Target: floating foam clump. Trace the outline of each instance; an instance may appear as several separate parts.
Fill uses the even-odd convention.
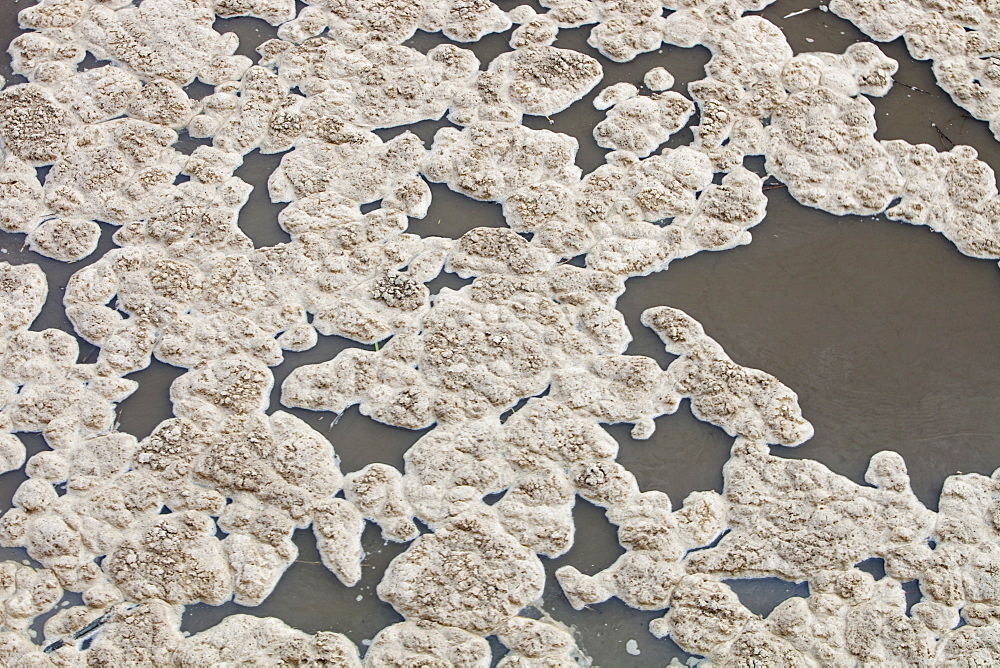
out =
[[[361,567],[364,554],[361,543],[361,538],[365,525],[365,521],[359,510],[347,500],[333,498],[317,503],[313,510],[313,530],[322,562],[346,586],[354,586],[361,579]]]
[[[227,566],[221,546],[214,536],[214,523],[209,516],[193,511],[188,511],[157,520],[127,533],[124,539],[108,556],[105,568],[109,577],[129,599],[141,601],[153,599],[181,605],[201,601],[218,604],[231,597],[232,575]]]
[[[436,662],[445,665],[465,665],[476,668],[485,668],[490,665],[491,654],[488,642],[480,636],[452,626],[445,626],[420,620],[408,621],[385,627],[376,635],[365,655],[365,665],[398,665],[413,661]]]
[[[681,356],[669,365],[667,372],[675,392],[690,398],[692,411],[696,417],[720,426],[729,434],[790,446],[799,445],[813,436],[812,426],[802,418],[796,394],[772,376],[761,371],[740,366],[731,361],[720,345],[705,334],[700,324],[682,311],[666,307],[656,307],[642,312],[642,323],[655,331],[666,345],[667,352]]]
[[[478,72],[479,61],[471,51],[450,45],[438,45],[424,54],[407,46],[379,43],[368,44],[355,52],[328,38],[316,37],[296,46],[273,39],[260,47],[267,64],[275,63],[281,77],[310,97],[306,110],[307,117],[301,121],[304,131],[322,127],[322,118],[372,127],[389,127],[442,117],[452,100]],[[309,113],[320,118],[308,118]]]
[[[213,29],[214,13],[208,3],[190,3],[179,0],[146,0],[138,6],[127,5],[118,9],[100,6],[88,7],[78,23],[72,26],[82,45],[99,59],[112,61],[128,68],[144,80],[163,78],[181,85],[189,84],[196,77],[211,85],[239,78],[251,64],[247,57],[233,55],[240,42],[234,33],[219,34]],[[23,26],[37,29],[47,27],[44,20],[37,20],[42,8],[59,4],[46,2],[35,8],[27,8],[18,15]]]
[[[806,53],[796,55],[785,64],[781,74],[782,81],[786,89],[793,93],[809,88],[820,86],[836,89],[851,97],[861,94],[878,97],[886,95],[893,84],[892,77],[898,68],[898,62],[884,55],[874,44],[861,42],[850,45],[842,55],[823,53]]]
[[[578,665],[582,657],[570,632],[556,624],[516,616],[497,634],[499,639],[510,651],[497,665],[501,668],[506,668],[527,665],[536,662],[543,662],[550,665],[560,665],[573,666]]]
[[[395,0],[347,0],[343,2],[333,2],[329,0],[315,0],[299,14],[299,18],[289,23],[297,28],[309,26],[305,36],[297,30],[282,38],[317,35],[328,27],[332,37],[349,48],[355,49],[373,41],[399,44],[410,38],[418,28],[431,32],[441,31],[448,38],[462,42],[475,42],[487,34],[506,31],[512,24],[507,14],[489,0],[464,1],[460,0],[406,0],[402,2]]]
[[[2,457],[0,464],[11,470],[24,464],[26,453],[24,446],[11,431],[43,431],[50,442],[71,448],[79,445],[82,439],[95,438],[109,429],[114,421],[115,405],[130,395],[136,388],[136,382],[105,373],[95,364],[78,364],[78,342],[61,330],[29,331],[28,327],[39,314],[47,294],[45,275],[36,265],[11,265],[0,262],[0,282],[4,295],[1,315],[4,324],[0,332],[0,382]]]
[[[550,181],[572,184],[579,180],[580,170],[573,162],[579,145],[575,138],[545,130],[532,130],[519,125],[483,122],[474,124],[462,130],[444,128],[436,132],[431,152],[423,164],[424,175],[431,181],[447,183],[451,189],[478,200],[502,201],[524,186]]]
[[[515,616],[518,611],[541,595],[544,582],[544,571],[538,557],[501,528],[491,513],[484,509],[458,516],[432,533],[418,537],[408,550],[392,561],[378,587],[378,595],[407,619],[421,620],[485,635],[495,632]]]
[[[173,657],[173,661],[180,665],[200,665],[222,663],[246,664],[253,663],[276,663],[312,661],[322,664],[344,666],[348,668],[360,668],[361,664],[356,647],[341,633],[321,632],[311,635],[295,630],[276,618],[260,618],[248,615],[232,615],[213,627],[184,639]]]
[[[587,41],[589,45],[599,50],[603,55],[616,62],[627,62],[633,60],[639,54],[658,49],[662,43],[665,24],[662,5],[658,0],[640,0],[632,2],[615,2],[599,1],[591,4],[596,10],[597,24],[591,31]]]
[[[748,229],[763,220],[766,199],[760,191],[759,177],[744,168],[737,168],[723,178],[721,185],[710,184],[711,172],[710,162],[705,154],[686,148],[666,149],[660,154],[640,161],[628,153],[618,155],[586,177],[578,205],[584,218],[594,223],[601,237],[587,255],[587,266],[599,271],[626,276],[646,275],[664,269],[673,261],[706,250],[724,250],[750,242]]]
[[[253,16],[264,20],[273,25],[279,25],[296,18],[296,8],[294,0],[215,0],[214,5],[215,14],[221,18],[230,18],[240,16]]]
[[[310,142],[298,147],[283,156],[281,164],[270,176],[268,186],[272,201],[292,201],[325,192],[332,192],[361,204],[381,200],[398,206],[398,210],[415,217],[425,216],[431,197],[427,184],[417,175],[426,151],[418,138],[410,133],[404,133],[384,143],[372,132],[356,132],[350,141],[338,142]]]
[[[120,225],[143,216],[174,180],[183,167],[183,157],[169,146],[178,140],[175,130],[132,118],[93,123],[123,114],[129,99],[121,100],[109,111],[89,111],[82,106],[88,102],[67,86],[59,89],[55,97],[67,100],[66,107],[55,101],[46,90],[34,84],[22,84],[0,92],[0,115],[8,118],[0,127],[0,138],[8,151],[3,166],[6,176],[0,220],[6,230],[27,233],[28,244],[38,253],[64,261],[77,261],[95,251],[101,231],[97,221]],[[30,172],[29,165],[52,165],[43,187]]]
[[[556,573],[557,580],[573,607],[577,609],[600,603],[615,595],[633,608],[654,610],[668,607],[674,589],[686,574],[683,556],[686,551],[708,544],[723,530],[725,519],[725,505],[715,492],[694,493],[685,500],[684,507],[672,513],[670,499],[661,492],[639,492],[633,483],[630,489],[622,484],[620,493],[596,497],[595,502],[607,508],[607,518],[619,526],[619,540],[627,550],[612,565],[593,576],[587,576],[572,566],[560,567]],[[606,475],[615,469],[593,469],[587,473],[589,478]]]
[[[743,14],[749,11],[761,11],[775,0],[663,0],[663,7],[673,11],[666,16],[661,28],[664,43],[687,47],[692,47],[707,41],[709,33],[716,29],[725,28],[741,18]]]
[[[28,625],[33,618],[54,608],[62,596],[62,588],[52,571],[45,569],[38,569],[8,561],[0,565],[0,617],[5,628],[9,631],[25,631]]]
[[[939,153],[928,145],[913,145],[900,140],[882,142],[905,180],[900,201],[886,211],[886,218],[927,226],[943,234],[965,254],[973,257],[1000,258],[1000,202],[993,170],[985,163],[976,159],[978,153],[970,146],[957,146],[944,153]]]
[[[670,92],[655,94],[651,97],[639,96],[633,86],[633,95],[621,94],[602,98],[603,92],[595,102],[601,105],[613,104],[606,118],[594,128],[594,136],[599,146],[616,150],[629,151],[641,157],[646,157],[671,136],[683,127],[694,112],[694,106],[692,102],[678,93]]]
[[[379,524],[384,538],[398,542],[407,542],[419,536],[419,531],[412,519],[414,513],[404,494],[402,487],[402,477],[398,470],[385,464],[373,463],[356,472],[348,474],[344,482],[345,497],[366,517]]]
[[[536,278],[487,275],[458,291],[441,290],[430,309],[420,319],[420,332],[402,332],[377,352],[348,349],[330,361],[295,369],[282,386],[282,402],[286,405],[341,412],[353,404],[359,404],[362,412],[380,421],[409,428],[422,428],[435,422],[450,423],[503,414],[522,397],[540,394],[548,385],[551,371],[588,355],[622,350],[630,338],[621,316],[599,304],[586,285],[587,271],[578,276],[560,277],[566,284],[555,289],[578,291],[576,303],[560,304],[548,295],[552,279],[543,273]],[[511,261],[509,251],[502,244],[483,248]]]
[[[276,153],[289,149],[303,129],[295,114],[295,105],[304,102],[303,97],[288,94],[289,84],[269,69],[255,66],[248,69],[241,80],[226,80],[217,85],[211,95],[202,100],[202,111],[189,122],[189,133],[195,137],[213,137],[213,145],[225,151],[244,155],[257,148],[266,153]]]
[[[739,577],[760,577],[775,576],[799,582],[813,573],[824,570],[842,571],[872,556],[881,556],[912,543],[921,543],[930,531],[932,516],[910,491],[905,466],[898,454],[886,452],[873,455],[866,477],[876,488],[858,486],[810,461],[781,460],[768,456],[761,447],[737,441],[724,471],[729,531],[716,546],[690,555],[692,570],[703,573],[721,572]]]
[[[790,95],[774,112],[768,131],[767,169],[788,185],[790,193],[800,202],[838,214],[874,214],[884,210],[902,193],[903,179],[885,148],[875,138],[874,106],[862,97],[852,98],[834,89],[820,87]],[[821,136],[822,142],[812,141],[813,136]]]
[[[500,55],[491,62],[486,72],[480,76],[477,85],[481,89],[489,88],[489,96],[496,96],[501,103],[507,100],[520,114],[547,116],[560,112],[585,95],[598,84],[603,76],[603,71],[597,60],[585,54],[545,45],[530,45]],[[495,104],[493,100],[486,98],[484,102]]]

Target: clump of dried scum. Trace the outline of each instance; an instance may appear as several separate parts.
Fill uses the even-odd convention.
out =
[[[24,549],[33,562],[0,564],[0,663],[12,666],[265,664],[587,666],[586,646],[555,620],[523,617],[547,584],[541,557],[561,556],[573,545],[576,496],[604,508],[625,552],[608,568],[587,574],[567,565],[555,574],[568,602],[578,609],[617,597],[635,609],[660,611],[649,631],[717,665],[992,665],[1000,659],[1000,473],[950,476],[935,513],[916,500],[900,455],[876,453],[860,486],[812,461],[773,457],[768,445],[796,446],[814,434],[793,390],[768,373],[739,365],[690,315],[664,305],[642,315],[676,359],[664,369],[652,358],[624,354],[632,336],[615,304],[629,278],[665,270],[673,260],[747,244],[766,212],[760,177],[742,166],[745,156],[760,156],[800,203],[839,214],[876,214],[935,229],[972,257],[1000,258],[1000,203],[993,172],[965,145],[941,154],[930,146],[878,140],[871,97],[887,93],[897,64],[870,42],[841,53],[794,53],[777,26],[754,14],[770,2],[549,0],[505,11],[488,0],[311,0],[298,13],[292,0],[43,0],[17,14],[22,29],[8,50],[18,79],[0,90],[0,226],[46,257],[75,262],[95,252],[103,224],[117,226],[114,248],[72,275],[62,301],[77,335],[100,349],[95,360],[78,362],[78,340],[65,331],[30,329],[47,297],[47,279],[38,265],[0,263],[0,468],[27,474],[0,520],[0,545]],[[263,602],[298,555],[292,532],[312,527],[322,562],[348,588],[361,580],[365,522],[407,548],[387,568],[376,593],[403,617],[360,648],[339,632],[303,633],[274,618],[234,615],[192,637],[179,629],[184,605]],[[879,41],[903,36],[915,57],[932,59],[942,87],[980,119],[999,122],[998,14],[991,7],[917,0],[885,4],[834,0],[830,7]],[[694,492],[678,506],[661,491],[644,491],[616,459],[619,445],[602,425],[631,422],[634,438],[650,438],[658,416],[675,412],[686,397],[694,414],[735,438],[722,492]],[[404,471],[378,462],[344,473],[330,440],[290,413],[269,408],[274,366],[332,334],[364,344],[294,370],[279,390],[284,406],[340,413],[350,406],[390,426],[431,429],[406,453]],[[559,31],[588,25],[590,46],[619,63],[666,45],[709,48],[705,77],[676,93],[667,58],[637,85],[607,80],[597,57],[556,46]],[[138,387],[129,377],[154,358],[185,369],[169,390],[174,414],[141,440],[116,428],[115,408]],[[509,228],[472,227],[457,240],[407,233],[409,218],[427,215],[430,183],[501,206]],[[257,249],[236,222],[253,188],[233,173],[254,150],[283,154],[267,185],[288,242]],[[577,138],[523,124],[525,117],[556,115],[603,84],[593,104],[607,115],[591,130],[607,161],[587,175],[576,165]],[[810,596],[788,598],[763,619],[743,606],[724,579],[770,577],[809,584]],[[215,17],[255,16],[279,27],[254,58],[236,54],[238,37],[214,29]],[[429,149],[409,131],[385,139],[374,130],[444,118]],[[511,49],[484,64],[466,44],[508,30]],[[660,149],[698,111],[690,146]],[[442,271],[473,280],[458,290],[426,287]],[[444,34],[426,53],[404,45],[418,31]],[[40,432],[48,447],[29,457],[18,433]],[[878,581],[855,564],[883,558],[887,575]],[[901,582],[919,580],[920,601],[908,608]],[[206,140],[192,152],[177,148],[183,133]],[[197,98],[186,87],[196,80],[212,92]],[[491,635],[508,653],[491,657]],[[30,629],[44,615],[43,638]],[[100,65],[80,67],[88,52]]]

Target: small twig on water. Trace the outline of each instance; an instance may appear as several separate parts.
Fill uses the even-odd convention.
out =
[[[782,17],[784,19],[788,19],[809,12],[815,8],[806,8],[796,11],[789,13]]]
[[[914,86],[910,85],[896,79],[895,78],[895,82],[901,85],[914,91],[922,93],[928,95],[933,95],[935,94]]]
[[[112,613],[108,612],[95,619],[73,634],[71,639],[78,640],[87,635],[108,621]],[[50,653],[66,645],[66,642],[60,639],[55,641],[42,649],[44,653]]]
[[[787,188],[787,184],[776,184],[778,185],[773,185],[767,186],[762,188],[763,191],[765,191],[783,188]]]
[[[973,117],[968,114],[960,114],[950,119],[944,124],[946,127],[950,127],[954,122],[956,120],[960,119],[962,120],[959,131],[959,134],[963,134],[965,130],[965,124],[968,119]]]
[[[936,124],[932,124],[932,125],[939,136],[941,138],[945,141],[952,147],[953,147],[957,144],[947,136]]]
[[[78,631],[73,636],[74,639],[78,639],[88,634],[108,621],[111,613],[106,613],[91,622]]]

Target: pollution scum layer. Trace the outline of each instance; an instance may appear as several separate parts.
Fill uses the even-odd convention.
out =
[[[0,263],[0,469],[28,475],[0,520],[0,545],[24,548],[34,564],[0,563],[0,664],[33,666],[269,664],[490,666],[490,635],[508,649],[499,666],[589,666],[584,646],[558,621],[521,616],[542,594],[546,576],[539,556],[557,557],[573,546],[576,496],[604,508],[625,552],[610,567],[589,575],[567,565],[555,573],[566,599],[578,610],[617,597],[635,609],[661,611],[649,631],[716,665],[994,664],[1000,661],[1000,473],[948,477],[935,513],[915,499],[902,457],[889,451],[874,455],[861,486],[812,461],[773,457],[768,445],[796,446],[813,436],[794,391],[766,372],[741,366],[688,314],[662,305],[641,315],[675,358],[665,369],[648,357],[624,354],[632,336],[616,306],[629,278],[665,270],[673,260],[748,244],[767,207],[759,176],[741,166],[756,155],[800,203],[838,214],[872,214],[931,227],[972,257],[1000,259],[1000,204],[993,172],[968,145],[949,150],[878,139],[871,97],[887,94],[898,64],[872,43],[855,43],[843,53],[793,53],[780,29],[758,15],[768,0],[631,2],[550,0],[505,11],[487,0],[313,1],[297,13],[294,0],[45,0],[18,13],[23,32],[9,46],[13,71],[26,80],[0,89],[0,226],[46,257],[72,263],[95,252],[103,224],[116,226],[115,248],[73,275],[62,301],[76,334],[101,350],[94,363],[78,363],[78,340],[67,331],[30,329],[47,297],[47,277],[37,265]],[[376,593],[405,619],[378,632],[364,654],[340,632],[301,633],[277,619],[235,614],[191,637],[179,630],[183,607],[193,603],[259,605],[298,556],[292,532],[311,527],[324,565],[348,588],[361,580],[365,523],[407,547],[385,571]],[[941,88],[995,131],[1000,114],[999,15],[985,6],[912,0],[885,4],[833,0],[829,8],[881,42],[903,36],[914,58],[931,60]],[[735,437],[721,492],[693,492],[677,509],[663,492],[641,490],[603,424],[631,423],[633,438],[650,438],[657,417],[677,411],[684,398],[694,415]],[[643,86],[612,82],[593,101],[606,115],[592,130],[606,163],[585,175],[576,164],[577,138],[521,124],[525,116],[555,116],[604,82],[603,67],[590,55],[553,46],[560,30],[587,25],[590,46],[618,63],[667,45],[710,49],[704,77],[680,92],[664,66],[646,72]],[[429,431],[406,452],[404,471],[377,462],[344,474],[330,440],[287,411],[268,412],[273,366],[331,334],[365,344],[295,370],[280,388],[284,406],[339,413],[354,405],[380,423]],[[169,389],[174,414],[141,441],[117,428],[114,408],[138,387],[129,377],[153,357],[186,370]],[[407,233],[409,219],[426,216],[432,197],[428,181],[501,206],[508,228],[472,227],[457,240]],[[233,173],[253,150],[283,154],[267,185],[290,242],[258,249],[236,224],[253,188]],[[723,580],[753,576],[809,583],[810,596],[788,598],[763,619],[745,608]],[[278,28],[253,59],[236,54],[238,37],[214,29],[215,17],[255,16]],[[385,141],[373,131],[445,118],[429,149],[410,131]],[[511,48],[484,65],[465,44],[508,30]],[[403,45],[418,29],[448,38],[425,52]],[[690,146],[659,149],[698,112]],[[28,458],[17,433],[41,432],[49,448]],[[472,281],[458,290],[426,286],[443,271]],[[873,557],[884,559],[886,576],[878,580],[854,566]],[[919,580],[920,601],[908,608],[901,582]],[[189,153],[177,149],[179,133],[206,140]],[[213,91],[197,100],[185,88],[196,79]],[[83,604],[58,607],[65,592],[80,593]],[[45,614],[43,639],[29,630]]]

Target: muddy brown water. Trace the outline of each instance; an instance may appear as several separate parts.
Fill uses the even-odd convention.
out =
[[[751,245],[720,253],[705,253],[677,262],[661,274],[631,280],[619,304],[635,337],[628,353],[650,355],[666,365],[670,359],[655,336],[639,324],[640,311],[653,305],[673,305],[696,317],[737,363],[769,371],[798,393],[803,412],[816,428],[815,438],[796,449],[772,448],[778,456],[814,459],[861,483],[869,456],[885,448],[900,452],[906,460],[917,496],[933,509],[945,476],[958,472],[990,473],[1000,462],[1000,272],[995,262],[965,258],[946,239],[928,230],[873,217],[835,216],[796,204],[782,187],[769,190],[767,218],[754,230]],[[275,616],[306,631],[336,630],[360,644],[400,617],[374,594],[383,568],[404,546],[385,543],[371,524],[363,535],[367,555],[362,583],[348,590],[320,564],[310,531],[297,533],[300,555],[268,600],[258,607],[190,605],[183,619],[184,629],[195,633],[236,612]],[[577,613],[569,607],[550,574],[559,566],[571,563],[589,574],[607,566],[622,552],[600,510],[581,500],[576,506],[577,541],[566,556],[545,562],[550,575],[541,608],[577,630],[580,647],[599,665],[660,666],[684,654],[670,642],[653,639],[645,627],[657,613],[633,611],[615,600]],[[721,470],[732,442],[721,430],[692,418],[685,403],[676,414],[659,418],[655,435],[646,442],[633,441],[624,426],[608,427],[621,446],[620,461],[637,475],[641,488],[667,491],[677,507],[690,491],[722,488]],[[875,100],[880,138],[925,142],[945,151],[953,144],[971,144],[994,169],[1000,168],[1000,149],[984,123],[972,119],[936,87],[928,63],[910,60],[900,39],[880,47],[901,64],[896,84],[887,97]],[[402,467],[402,454],[421,434],[371,422],[353,407],[333,426],[331,414],[292,410],[330,438],[347,473],[375,460]],[[818,9],[786,19],[786,15],[816,2],[778,1],[762,13],[784,31],[795,51],[841,50],[864,37],[850,24]],[[411,221],[413,233],[456,237],[475,225],[503,225],[499,205],[472,201],[434,184],[434,204],[425,219]],[[134,375],[141,388],[120,406],[121,429],[142,437],[170,413],[168,385],[182,370],[157,362]],[[22,249],[23,237],[0,232],[0,261],[39,263],[48,272],[50,296],[34,328],[70,329],[60,304],[68,276],[113,246],[108,228],[97,253],[81,263],[66,266]],[[257,188],[239,222],[259,247],[288,240],[275,221],[282,206],[268,202],[265,177],[281,158],[253,153],[237,174]],[[621,65],[602,58],[607,85],[622,80],[637,84],[647,69],[662,64],[677,77],[676,91],[701,76],[707,50],[666,48]],[[589,131],[603,115],[589,104],[598,90],[551,120],[528,117],[526,125],[570,133],[580,138],[579,163],[586,173],[604,160]],[[733,585],[750,609],[765,615],[783,597],[808,593],[804,585],[759,579]],[[281,382],[295,366],[329,359],[352,342],[325,336],[315,349],[291,354],[275,370],[274,411]],[[273,28],[254,18],[218,22],[218,28],[241,34],[241,53],[253,54],[253,44],[273,36]],[[0,0],[0,39],[5,45],[17,33],[16,12],[29,3]],[[483,63],[506,48],[506,36],[493,35],[475,47]],[[587,28],[561,32],[558,45],[593,52],[585,43]],[[0,477],[0,500],[6,508],[24,473],[12,472]],[[409,44],[424,51],[443,39],[420,32]],[[429,144],[438,122],[409,127]],[[449,274],[434,281],[432,288],[461,286],[463,281]],[[32,453],[45,447],[39,435],[21,435]],[[632,657],[624,651],[627,640],[636,639],[641,654]],[[94,359],[94,347],[81,343],[81,360]],[[667,143],[678,146],[691,139],[687,129]],[[3,550],[5,558],[25,559],[22,550]],[[189,152],[198,142],[185,138],[182,150]],[[388,138],[402,129],[379,131]],[[10,75],[6,57],[0,73]],[[762,171],[760,160],[747,165]]]

